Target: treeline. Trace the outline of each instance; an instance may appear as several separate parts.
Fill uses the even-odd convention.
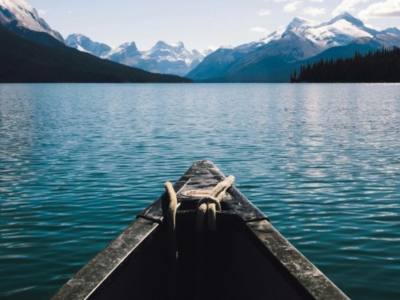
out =
[[[400,82],[400,49],[395,47],[392,49],[379,49],[375,52],[369,52],[363,55],[357,51],[354,57],[345,59],[341,58],[334,60],[321,60],[312,64],[308,63],[308,66],[301,66],[299,74],[294,71],[290,76],[290,82],[294,83],[301,82],[310,82],[314,83],[331,82],[349,82],[353,83],[362,82]]]

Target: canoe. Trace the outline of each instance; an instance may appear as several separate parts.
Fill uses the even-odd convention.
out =
[[[308,299],[350,299],[279,233],[270,223],[268,218],[232,185],[233,177],[226,178],[211,161],[199,161],[194,163],[182,177],[152,204],[137,216],[135,221],[63,286],[51,299],[55,300],[66,299],[186,299]],[[215,189],[228,182],[219,192]]]

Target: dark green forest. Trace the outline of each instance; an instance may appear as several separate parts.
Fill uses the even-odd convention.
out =
[[[294,71],[290,77],[290,82],[295,83],[307,82],[312,83],[320,83],[347,82],[351,83],[372,82],[400,82],[400,48],[395,47],[392,49],[379,49],[375,52],[369,52],[363,55],[357,51],[353,58],[345,58],[321,60],[312,64],[305,66],[301,66],[299,74]]]

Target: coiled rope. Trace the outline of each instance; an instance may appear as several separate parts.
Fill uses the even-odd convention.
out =
[[[166,200],[168,201],[167,205],[167,211],[165,215],[170,246],[170,254],[171,266],[169,279],[169,299],[175,299],[176,289],[177,275],[178,251],[176,237],[176,214],[178,205],[177,198],[174,188],[170,182],[165,182],[164,185],[168,196]],[[203,229],[205,216],[207,215],[208,227],[211,231],[216,231],[216,212],[221,210],[221,205],[220,203],[225,195],[227,189],[231,187],[235,179],[235,177],[231,175],[224,180],[218,183],[213,189],[210,194],[198,202],[196,225],[197,230],[201,231]],[[198,237],[198,244],[201,240],[201,234]],[[196,247],[197,250],[200,247]]]

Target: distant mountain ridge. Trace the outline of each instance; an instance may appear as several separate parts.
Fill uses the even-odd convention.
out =
[[[189,79],[173,75],[155,74],[136,68],[126,66],[110,61],[101,59],[91,54],[82,52],[67,46],[61,34],[51,28],[39,15],[37,11],[23,0],[0,0],[0,39],[2,43],[0,49],[0,82],[97,82],[101,83],[112,82],[193,82]],[[101,54],[110,52],[105,44],[92,44],[90,40],[79,37],[79,43],[92,46],[88,52],[92,52]]]
[[[215,51],[207,51],[187,50],[182,42],[171,44],[161,41],[157,42],[150,50],[144,51],[139,50],[134,42],[122,44],[118,47],[113,48],[103,43],[95,42],[81,34],[72,34],[65,41],[60,33],[52,29],[39,15],[37,11],[23,0],[0,0],[0,25],[4,27],[25,39],[54,48],[69,52],[70,47],[106,60],[156,73],[184,76],[199,82],[288,82],[290,78],[290,72],[298,68],[300,62],[313,61],[316,57],[333,58],[350,55],[350,48],[353,52],[373,51],[382,47],[391,48],[395,46],[400,47],[400,30],[396,28],[389,28],[381,31],[365,26],[362,21],[347,13],[341,14],[326,22],[318,22],[301,18],[294,18],[283,32],[275,32],[263,39],[235,47],[222,47]]]
[[[326,22],[322,23],[295,17],[282,33],[275,32],[263,40],[230,48],[222,47],[208,56],[193,70],[186,76],[196,81],[217,82],[286,82],[290,80],[289,68],[293,69],[296,62],[310,59],[332,48],[339,48],[334,51],[340,51],[341,47],[347,46],[356,41],[354,48],[360,47],[364,44],[374,45],[374,48],[400,46],[400,30],[395,28],[379,31],[366,27],[362,21],[345,12]],[[291,63],[294,66],[288,67]]]
[[[144,83],[149,82],[168,82],[172,83],[183,82],[190,82],[192,80],[172,75],[155,74],[139,69],[126,66],[109,61],[100,59],[90,54],[81,52],[67,46],[57,40],[43,31],[38,33],[42,35],[48,35],[48,38],[55,40],[54,44],[59,43],[59,47],[51,47],[27,40],[19,36],[0,24],[0,39],[2,42],[0,49],[0,83],[15,83],[22,82],[27,83],[52,82],[87,82],[106,83],[111,82],[115,83],[138,82]]]
[[[65,44],[80,51],[89,53],[101,58],[129,66],[139,68],[154,73],[171,74],[180,76],[184,76],[199,64],[209,52],[202,53],[196,50],[188,51],[182,42],[171,44],[160,41],[151,49],[147,51],[139,51],[134,42],[124,44],[114,48],[102,43],[94,42],[89,38],[80,34],[76,34],[70,35],[65,41],[60,33],[50,27],[43,18],[41,18],[36,10],[24,0],[0,0],[0,24],[25,39],[45,45],[60,49]]]
[[[69,35],[65,41],[67,45],[78,50],[83,52],[87,52],[99,57],[101,57],[105,55],[111,51],[111,47],[105,44],[94,42],[84,35],[78,34],[74,35]]]
[[[188,51],[182,42],[178,42],[173,44],[169,44],[163,41],[159,41],[150,50],[144,51],[139,50],[134,42],[129,43],[125,43],[116,48],[112,48],[105,44],[92,41],[91,39],[81,34],[70,34],[66,40],[66,44],[81,51],[90,53],[96,56],[126,65],[135,67],[155,73],[172,74],[181,76],[185,75],[195,68],[204,58],[210,51],[206,51],[202,53],[196,50]]]

